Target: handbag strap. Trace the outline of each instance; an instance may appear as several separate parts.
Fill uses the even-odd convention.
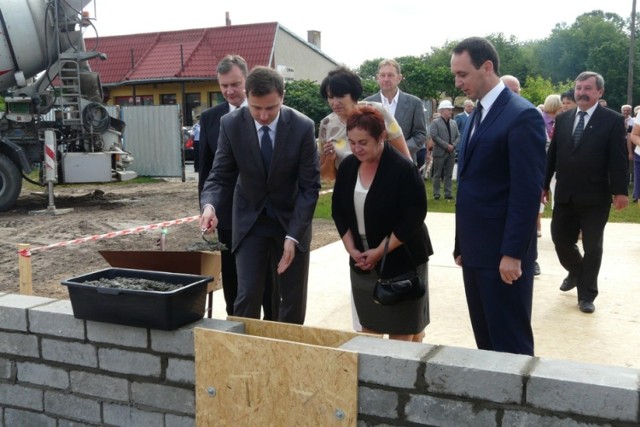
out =
[[[383,256],[381,261],[380,264],[379,276],[383,278],[383,271],[387,254],[391,234],[385,238],[385,243]],[[412,256],[405,243],[401,243],[407,253],[413,265],[415,271],[416,270],[417,270],[416,264]]]

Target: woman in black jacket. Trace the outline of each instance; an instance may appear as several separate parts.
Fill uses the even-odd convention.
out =
[[[433,252],[425,223],[427,202],[424,184],[415,166],[385,141],[385,122],[379,111],[369,106],[358,106],[349,116],[347,122],[348,139],[353,155],[344,159],[337,174],[332,201],[332,216],[350,258],[352,291],[357,312],[365,332],[389,334],[390,338],[413,341],[421,341],[424,335],[424,329],[429,322],[428,290],[422,298],[387,306],[377,305],[373,299],[373,288],[379,276],[379,264],[384,252],[385,239],[390,235],[388,252],[383,273],[385,278],[398,276],[415,268],[427,285],[428,281],[427,261]]]

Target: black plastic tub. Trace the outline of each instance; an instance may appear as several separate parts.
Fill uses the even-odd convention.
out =
[[[75,318],[96,321],[154,329],[172,330],[203,318],[205,309],[207,285],[213,277],[195,275],[133,269],[109,268],[61,281],[67,287]],[[116,289],[84,284],[91,281],[105,279],[113,279],[117,277],[140,278],[183,286],[175,290],[166,292],[138,290]]]

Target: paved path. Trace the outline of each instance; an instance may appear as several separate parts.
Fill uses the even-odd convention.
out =
[[[550,236],[550,219],[543,219],[543,235],[539,240],[539,263],[543,274],[535,279],[533,311],[533,325],[536,342],[536,355],[541,357],[640,368],[640,224],[608,223],[605,233],[605,246],[602,267],[599,278],[600,296],[595,300],[596,312],[590,315],[581,313],[577,307],[576,290],[562,293],[558,288],[566,274],[557,259]],[[461,270],[453,263],[454,214],[428,213],[427,222],[435,252],[430,261],[429,276],[431,323],[426,329],[425,343],[471,348],[475,347],[466,307]],[[350,287],[346,252],[339,241],[312,252],[309,285],[307,325],[333,329],[351,330]],[[222,292],[215,292],[213,318],[226,318]]]

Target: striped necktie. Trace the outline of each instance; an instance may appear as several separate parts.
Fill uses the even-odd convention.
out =
[[[583,133],[584,129],[584,117],[586,116],[587,112],[583,111],[579,111],[578,113],[580,117],[579,118],[578,122],[574,131],[572,140],[575,147],[576,146],[577,146]]]

